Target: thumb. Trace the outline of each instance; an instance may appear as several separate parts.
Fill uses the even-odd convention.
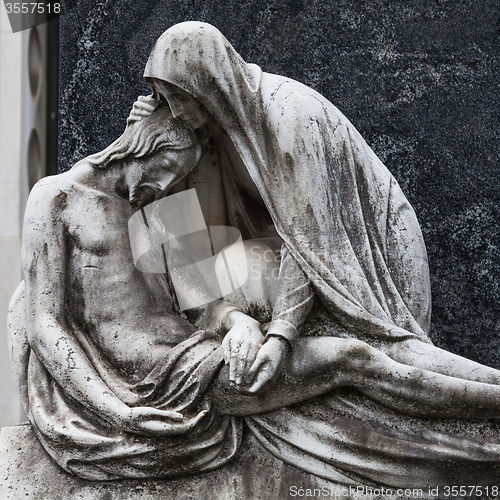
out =
[[[261,353],[258,353],[254,362],[250,368],[247,373],[247,375],[244,382],[248,384],[252,382],[256,375],[262,367],[268,360],[266,355]]]
[[[183,414],[175,411],[165,410],[161,410],[163,414],[158,416],[163,416],[170,420],[177,421],[182,421],[183,419]]]

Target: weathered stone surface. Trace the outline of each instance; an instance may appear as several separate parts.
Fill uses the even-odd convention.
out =
[[[120,481],[98,482],[85,481],[69,474],[57,466],[40,444],[28,423],[17,426],[3,427],[0,437],[0,491],[2,500],[191,500],[284,500],[292,498],[331,498],[347,500],[421,500],[428,499],[445,500],[450,498],[443,488],[422,489],[422,496],[418,489],[395,490],[389,495],[372,486],[365,486],[351,489],[308,474],[277,459],[263,448],[250,433],[245,434],[242,452],[232,463],[217,471],[166,481]],[[497,496],[484,494],[480,497],[484,500],[497,500]]]
[[[44,500],[174,500],[238,500],[243,499],[262,500],[290,498],[290,486],[308,488],[326,488],[328,492],[338,487],[332,483],[308,474],[282,462],[264,450],[256,440],[248,433],[245,438],[243,453],[229,465],[218,471],[166,481],[117,481],[99,482],[85,481],[69,474],[57,466],[40,444],[29,424],[2,428],[0,440],[0,488],[2,500],[19,500],[23,499]]]
[[[495,367],[500,367],[500,324],[498,316],[500,293],[499,165],[499,92],[500,59],[498,50],[500,7],[496,0],[451,2],[446,0],[403,3],[395,0],[322,2],[208,1],[107,1],[96,3],[82,0],[61,21],[61,77],[60,170],[66,170],[78,159],[101,149],[121,133],[125,117],[136,96],[149,91],[141,77],[145,60],[155,40],[167,27],[184,20],[204,20],[217,26],[247,61],[259,63],[265,71],[286,75],[315,88],[343,111],[397,178],[417,213],[428,248],[433,294],[433,316],[432,337],[439,346]]]
[[[61,467],[81,478],[95,480],[166,478],[214,469],[228,463],[238,452],[244,423],[265,447],[284,461],[328,479],[352,485],[364,482],[393,487],[441,486],[465,479],[484,485],[498,482],[500,446],[494,430],[487,446],[462,432],[462,422],[447,422],[444,431],[438,419],[495,420],[500,410],[500,372],[439,349],[429,343],[430,289],[426,251],[416,216],[396,181],[341,112],[311,88],[245,63],[218,29],[207,23],[191,22],[174,25],[160,37],[150,55],[144,73],[155,95],[135,101],[124,134],[101,152],[81,160],[70,171],[41,180],[31,191],[25,214],[22,264],[26,278],[11,302],[9,334],[14,371],[26,412],[46,450]],[[233,285],[222,293],[222,270],[247,269],[244,253],[236,254],[206,228],[205,218],[232,226],[262,263],[272,248],[255,244],[277,238],[282,260],[277,274],[259,274],[238,302]],[[308,336],[300,335],[301,326],[309,324],[314,303],[323,314]],[[186,321],[182,311],[201,306],[198,323]],[[269,311],[265,320],[250,316],[262,306]],[[139,265],[143,255],[150,255],[152,267]],[[210,203],[202,209],[197,193]],[[215,252],[224,254],[218,270]],[[187,246],[185,236],[198,235]]]
[[[166,32],[150,56],[146,72],[157,95],[163,95],[169,104],[150,98],[135,103],[125,134],[109,148],[34,188],[27,210],[23,262],[28,293],[24,299],[21,286],[12,303],[10,334],[15,374],[26,411],[44,446],[65,469],[83,478],[104,481],[121,478],[157,478],[221,467],[237,467],[252,445],[237,453],[244,424],[263,445],[285,461],[347,485],[363,482],[405,487],[456,484],[495,484],[500,476],[498,432],[494,423],[474,424],[470,422],[498,416],[500,373],[431,347],[427,342],[429,285],[425,252],[418,222],[396,182],[344,116],[311,89],[247,66],[214,27],[187,22]],[[482,317],[470,313],[475,301],[469,297],[466,329],[473,332],[477,321],[492,325],[487,309],[496,299],[498,248],[495,235],[485,242],[484,231],[495,225],[494,191],[484,188],[492,155],[481,163],[481,173],[462,164],[458,180],[433,164],[454,139],[462,141],[456,151],[467,161],[470,128],[461,128],[456,101],[446,94],[480,78],[487,80],[498,62],[489,39],[455,37],[443,63],[443,28],[460,14],[451,4],[402,9],[393,2],[379,2],[378,9],[368,4],[329,7],[286,5],[292,23],[283,27],[286,69],[273,69],[280,56],[270,48],[279,45],[275,28],[265,43],[259,31],[244,40],[235,34],[245,59],[310,84],[344,110],[394,172],[418,212],[428,238],[437,220],[470,250],[482,248],[474,257],[476,277],[493,276],[483,294]],[[275,305],[266,337],[252,313],[258,310],[246,296],[239,312],[229,297],[218,314],[202,311],[203,321],[216,317],[224,342],[179,318],[181,304],[168,249],[161,244],[165,274],[154,282],[144,277],[130,253],[126,224],[132,214],[176,186],[179,194],[196,184],[199,175],[212,179],[215,171],[220,177],[205,189],[208,201],[215,188],[223,193],[205,214],[214,219],[226,216],[248,240],[276,235],[269,214],[288,248],[283,250]],[[124,94],[139,88],[124,79],[124,72],[134,70],[135,48],[168,18],[155,14],[130,37],[116,34],[120,45],[109,53],[129,55],[126,69],[98,63],[114,33],[101,34],[120,8],[105,3],[72,7],[65,22],[89,15],[87,31],[77,33],[80,55],[63,67],[61,156],[67,164],[88,153],[96,137],[118,136],[109,120],[101,134],[91,135],[103,114],[121,120],[120,109],[102,94],[114,81]],[[156,246],[155,227],[165,234],[171,212],[161,221],[153,209],[135,218]],[[315,296],[323,309],[312,337],[327,331],[328,338],[298,338],[299,329],[308,316]],[[451,289],[444,270],[454,259],[438,253],[447,246],[430,242],[430,262],[437,256],[438,289]],[[295,25],[302,29],[314,18],[316,42],[307,37],[299,56]],[[432,96],[438,95],[445,116],[440,127],[434,127],[429,110]],[[284,369],[271,388],[255,397],[235,390],[235,383],[258,391]],[[231,498],[241,492],[213,482],[202,489]],[[474,180],[474,206],[463,211],[458,204],[470,194],[463,177]],[[430,19],[432,28],[426,44],[411,35]],[[439,336],[454,326],[458,313],[449,321],[438,315]],[[435,187],[443,198],[428,197],[441,209],[429,210],[426,196]],[[284,493],[281,479],[265,491],[273,496]],[[249,496],[259,498],[267,469]],[[251,381],[242,380],[256,358]],[[471,50],[482,63],[467,63]],[[326,61],[334,45],[339,57]],[[396,42],[386,25],[402,35]],[[406,155],[409,162],[404,170],[397,167]],[[87,103],[83,116],[78,111],[79,101]],[[425,127],[408,123],[420,116]],[[271,293],[263,292],[264,302],[272,304]],[[224,357],[231,360],[231,371],[223,367]],[[480,125],[493,123],[486,112]],[[472,18],[488,22],[477,10]],[[450,339],[440,345],[458,349]]]

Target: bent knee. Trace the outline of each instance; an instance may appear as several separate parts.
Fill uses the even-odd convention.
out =
[[[371,365],[374,361],[379,360],[381,353],[363,341],[355,339],[343,339],[341,346],[345,358],[351,369],[364,369]]]

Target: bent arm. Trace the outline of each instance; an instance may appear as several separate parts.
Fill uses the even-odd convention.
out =
[[[266,336],[266,340],[273,336],[276,336],[286,340],[290,348],[293,348],[298,337],[300,328],[304,323],[312,308],[314,301],[314,295],[309,280],[289,251],[284,244],[281,253],[281,262],[278,287],[279,293],[274,306],[272,321]]]
[[[270,387],[278,377],[284,366],[287,350],[292,350],[299,335],[300,328],[309,314],[313,305],[314,295],[308,278],[285,246],[283,246],[278,286],[279,293],[273,309],[273,317],[263,345],[258,351],[255,361],[249,370],[245,381],[249,385],[247,391],[251,393],[260,392]]]
[[[206,305],[203,316],[203,320],[199,326],[203,329],[210,331],[216,334],[218,337],[223,338],[234,325],[237,318],[245,316],[238,307],[222,299],[218,299]]]

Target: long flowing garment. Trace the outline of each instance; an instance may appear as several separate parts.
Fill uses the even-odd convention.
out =
[[[23,281],[13,296],[9,314],[9,343],[14,376],[20,394],[23,407],[36,434],[49,455],[66,471],[87,480],[169,478],[216,469],[233,458],[241,442],[242,424],[238,419],[221,416],[214,411],[206,394],[207,387],[223,362],[219,340],[211,333],[199,331],[169,351],[143,381],[136,384],[128,383],[118,370],[107,363],[89,339],[80,333],[76,338],[108,387],[130,406],[149,406],[161,409],[175,409],[189,419],[203,409],[209,410],[207,415],[195,429],[186,434],[157,438],[134,434],[118,429],[65,392],[65,388],[57,383],[30,347],[26,333],[26,305]],[[70,312],[66,321],[71,322]]]
[[[249,175],[286,248],[314,292],[319,307],[327,313],[328,319],[310,334],[356,337],[380,349],[411,338],[428,344],[431,303],[429,274],[425,243],[415,214],[394,178],[349,121],[332,103],[310,88],[288,78],[262,72],[258,66],[246,63],[217,29],[204,23],[190,22],[171,27],[156,41],[145,70],[144,78],[161,80],[183,89],[206,107],[223,131],[218,142],[230,223],[252,239],[262,236],[255,221],[257,203],[250,202],[241,165]],[[407,418],[347,388],[310,402],[244,419],[264,447],[285,461],[326,478],[344,483],[372,483],[396,486],[418,486],[475,480],[473,484],[495,484],[500,477],[500,446],[496,424],[474,424],[462,421]],[[272,318],[286,317],[294,298],[277,302]],[[305,323],[304,330],[311,330],[311,321]]]

